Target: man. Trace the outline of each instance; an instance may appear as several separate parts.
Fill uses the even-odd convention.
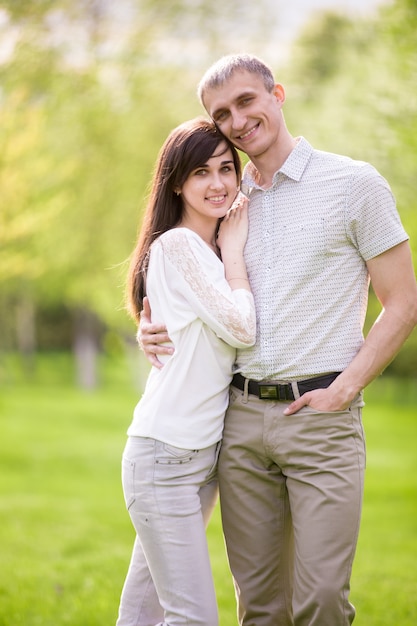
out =
[[[225,136],[250,157],[242,184],[249,197],[249,237],[244,251],[259,322],[255,347],[238,351],[219,464],[220,498],[227,549],[239,604],[239,622],[245,626],[348,626],[356,613],[348,600],[351,572],[360,522],[365,456],[365,447],[361,421],[362,390],[387,367],[417,323],[417,289],[409,245],[388,184],[371,165],[313,149],[304,138],[294,139],[287,130],[282,110],[286,94],[263,61],[248,55],[233,55],[220,60],[205,73],[198,90],[202,104]],[[139,339],[150,361],[159,367],[157,356],[169,350],[159,343],[169,339],[158,324],[150,324],[150,311],[144,310]],[[369,278],[383,309],[364,342],[362,330],[366,309]]]

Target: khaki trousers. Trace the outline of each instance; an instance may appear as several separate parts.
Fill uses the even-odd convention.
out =
[[[349,626],[354,619],[355,609],[349,602],[350,579],[360,522],[365,461],[365,445],[361,419],[362,397],[358,396],[347,410],[327,414],[306,407],[293,416],[282,415],[287,403],[262,400],[231,387],[231,402],[226,416],[224,436],[219,462],[220,499],[227,550],[237,594],[239,622],[242,626]]]

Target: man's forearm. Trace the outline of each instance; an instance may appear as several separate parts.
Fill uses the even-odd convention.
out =
[[[334,391],[339,390],[350,402],[357,393],[363,389],[379,375],[395,357],[415,327],[417,313],[414,306],[410,306],[409,310],[400,312],[383,310],[367,335],[363,345],[348,367],[334,382]]]

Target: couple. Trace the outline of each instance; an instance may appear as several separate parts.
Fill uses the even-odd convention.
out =
[[[389,186],[371,165],[313,149],[304,138],[293,138],[287,130],[282,110],[286,94],[263,61],[246,54],[224,57],[207,71],[199,85],[199,98],[214,124],[197,121],[174,130],[161,152],[146,217],[132,263],[129,286],[132,313],[140,323],[140,341],[153,367],[132,423],[123,460],[123,482],[126,502],[138,535],[120,604],[118,626],[191,625],[217,626],[218,618],[203,528],[214,505],[218,477],[223,528],[238,601],[239,623],[243,626],[349,626],[356,615],[349,599],[350,577],[359,528],[364,476],[365,446],[361,420],[362,391],[394,357],[417,323],[417,288],[407,236],[401,224]],[[364,341],[362,334],[370,279],[383,310]],[[229,211],[240,180],[240,167],[234,147],[249,155],[241,186],[250,202],[240,196]]]

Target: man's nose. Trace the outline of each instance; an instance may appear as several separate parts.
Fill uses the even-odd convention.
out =
[[[246,123],[246,115],[237,110],[232,112],[232,126],[234,130],[238,130],[243,129]]]

